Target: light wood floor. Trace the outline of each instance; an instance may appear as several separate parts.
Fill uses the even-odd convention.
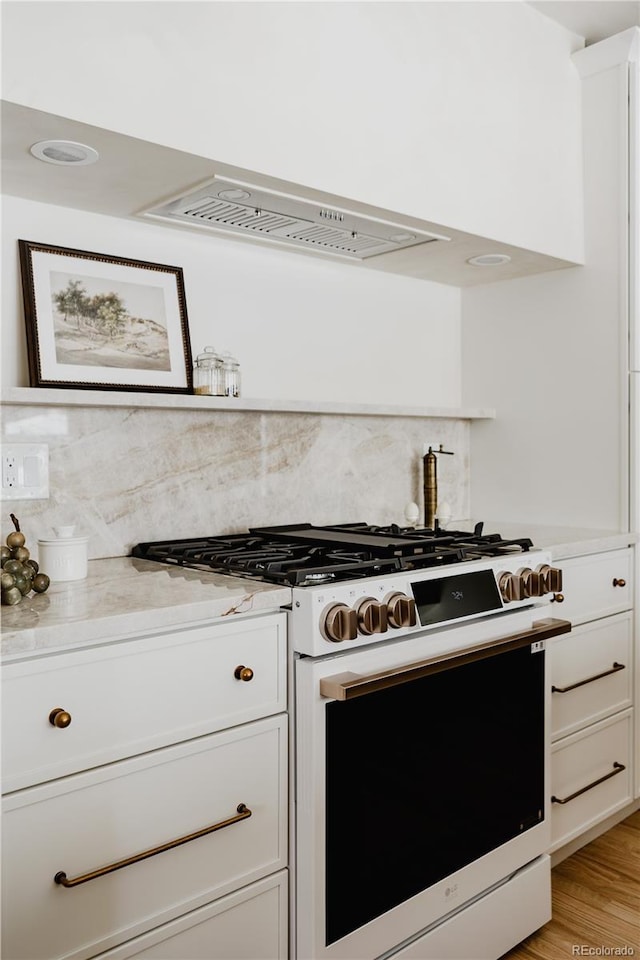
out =
[[[630,956],[640,960],[640,810],[557,865],[552,871],[552,887],[553,919],[546,925],[504,956],[501,960],[569,960],[573,957],[591,957],[597,960],[602,957]],[[613,951],[627,946],[626,954]]]

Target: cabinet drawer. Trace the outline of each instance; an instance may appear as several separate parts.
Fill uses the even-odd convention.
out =
[[[3,956],[15,960],[80,960],[110,948],[286,866],[287,818],[287,718],[280,716],[256,722],[6,796],[3,805]],[[67,889],[53,880],[62,871],[72,880],[234,818],[233,823]],[[238,820],[238,805],[245,804],[252,814]]]
[[[288,953],[287,904],[287,873],[284,871],[243,889],[158,928],[121,946],[100,955],[99,960],[207,960],[286,960]]]
[[[5,665],[2,676],[2,738],[3,790],[7,792],[254,719],[286,710],[286,616],[280,613],[235,622],[228,621],[56,655]],[[70,725],[59,730],[48,720],[53,708],[61,708],[72,716]],[[236,679],[236,667],[243,665],[254,671],[251,681]]]
[[[550,649],[552,685],[552,736],[554,740],[574,732],[587,723],[592,723],[632,705],[632,616],[630,612],[577,627],[570,633],[553,641]]]
[[[557,615],[576,624],[631,609],[633,600],[632,576],[633,572],[633,561],[631,548],[565,560],[559,563],[563,571],[563,589],[564,601],[558,608]]]
[[[552,851],[558,848],[624,806],[632,799],[632,709],[593,725],[556,743],[552,752],[551,775],[552,795],[565,803],[552,802]],[[620,770],[615,764],[622,764],[626,769]]]

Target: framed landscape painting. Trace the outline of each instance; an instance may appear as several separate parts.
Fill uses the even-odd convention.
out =
[[[192,365],[183,276],[180,268],[19,240],[30,380],[31,386],[42,386],[132,391],[192,393]]]

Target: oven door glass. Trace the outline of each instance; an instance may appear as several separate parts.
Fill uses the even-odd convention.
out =
[[[342,702],[334,701],[326,704],[326,918],[325,943],[329,945],[544,820],[545,734],[544,651],[531,644],[457,665],[455,658],[448,669]]]

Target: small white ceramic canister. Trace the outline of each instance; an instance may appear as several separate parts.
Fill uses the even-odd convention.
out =
[[[39,567],[41,572],[45,573],[49,576],[52,583],[56,582],[80,580],[87,577],[88,569],[88,537],[74,537],[75,527],[71,526],[53,528],[57,539],[38,539],[38,545]]]

